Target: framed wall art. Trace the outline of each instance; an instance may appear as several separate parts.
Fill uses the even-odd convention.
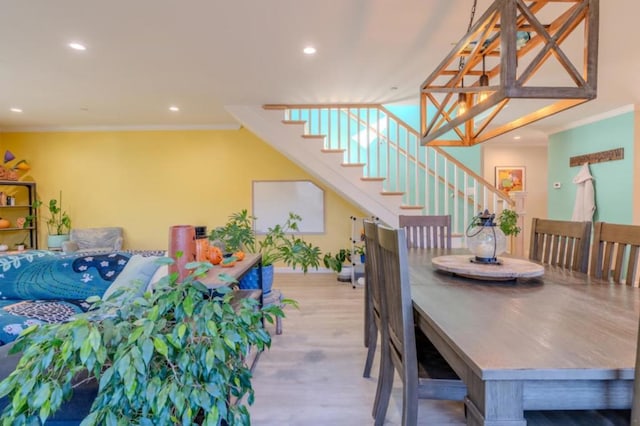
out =
[[[526,182],[526,174],[524,166],[495,166],[495,186],[502,191],[508,193],[514,191],[524,191]]]

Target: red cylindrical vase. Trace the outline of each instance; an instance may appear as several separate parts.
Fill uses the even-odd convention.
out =
[[[196,260],[195,233],[195,227],[188,225],[178,225],[176,226],[171,226],[169,232],[169,256],[174,259],[175,263],[169,266],[169,273],[178,272],[180,282],[190,273],[184,266],[188,263]],[[177,255],[178,251],[183,253],[179,258]]]

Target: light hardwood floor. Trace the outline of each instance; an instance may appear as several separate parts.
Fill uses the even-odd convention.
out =
[[[351,284],[338,282],[334,274],[276,274],[274,288],[280,288],[286,297],[296,300],[300,309],[286,308],[287,317],[283,321],[283,334],[276,337],[273,325],[268,325],[273,337],[272,348],[262,354],[254,372],[255,403],[250,408],[252,424],[257,426],[286,425],[373,425],[371,413],[377,380],[378,369],[377,362],[372,371],[372,377],[368,379],[361,377],[367,350],[363,344],[363,311],[364,293],[362,287],[352,288]],[[419,424],[436,426],[464,425],[462,403],[443,401],[420,401]],[[402,399],[400,381],[396,379],[385,425],[400,425]],[[380,361],[378,351],[375,362]]]

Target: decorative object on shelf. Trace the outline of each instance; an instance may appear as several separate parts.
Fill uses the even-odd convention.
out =
[[[26,220],[24,217],[18,217],[16,220],[16,227],[22,229],[24,229],[25,228]]]
[[[11,152],[7,150],[4,155],[4,165],[0,167],[0,180],[6,180],[17,181],[19,177],[19,171],[25,172],[31,169],[26,160],[21,160],[10,166],[7,166],[7,164],[16,159],[15,155]]]
[[[424,145],[471,146],[596,98],[597,89],[599,0],[568,0],[561,2],[524,2],[520,0],[495,0],[475,24],[473,22],[477,0],[474,0],[468,31],[449,54],[421,85],[421,140]],[[504,109],[513,100],[518,109]],[[567,47],[576,43],[582,44],[570,52]],[[571,34],[580,31],[584,34]]]
[[[0,229],[10,228],[11,226],[11,222],[7,219],[0,218]]]
[[[71,220],[67,212],[62,209],[62,193],[60,190],[59,195],[59,199],[50,199],[48,206],[50,216],[47,220],[48,234],[48,248],[60,248],[63,242],[69,240],[69,234],[71,227]]]
[[[190,272],[186,268],[187,264],[196,260],[195,228],[190,225],[177,225],[170,227],[169,236],[169,250],[168,255],[175,260],[169,267],[169,273],[177,272],[180,281],[184,280]]]
[[[196,255],[196,260],[200,262],[207,261],[209,257],[209,240],[207,236],[207,231],[206,226],[194,226],[195,233]]]
[[[4,244],[0,244],[0,252],[7,251],[8,249],[8,245]]]
[[[4,164],[6,164],[15,159],[15,157],[13,153],[8,150],[6,150],[4,154]]]

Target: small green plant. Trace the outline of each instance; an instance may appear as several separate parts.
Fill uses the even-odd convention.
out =
[[[49,202],[48,207],[50,215],[46,222],[47,224],[49,235],[65,235],[69,233],[71,228],[71,220],[68,214],[62,209],[62,193],[60,190],[59,199],[51,199]]]
[[[26,215],[25,218],[24,228],[28,228],[32,226],[33,226],[33,222],[37,217],[37,210],[41,207],[42,203],[40,200],[36,199],[31,207],[33,212],[33,213]]]
[[[253,227],[254,216],[249,215],[248,211],[245,209],[240,212],[234,213],[229,216],[229,220],[224,226],[215,228],[210,234],[209,239],[213,241],[218,241],[224,244],[224,251],[231,253],[241,250],[246,250],[250,252],[255,252],[255,235]]]
[[[498,218],[499,227],[503,232],[506,236],[512,235],[516,236],[520,233],[521,229],[517,224],[518,218],[519,217],[517,212],[513,210],[508,209],[504,209],[500,214]]]
[[[331,252],[326,252],[323,258],[323,263],[325,267],[331,269],[337,273],[341,273],[344,263],[348,260],[350,260],[350,251],[347,249],[341,249],[333,255]]]
[[[12,352],[23,352],[16,369],[0,384],[0,396],[8,396],[10,402],[1,416],[2,425],[42,424],[73,394],[72,378],[78,373],[87,371],[88,380],[94,378],[100,385],[89,415],[82,422],[83,426],[93,425],[220,424],[250,424],[249,413],[244,403],[253,404],[250,368],[246,365],[246,356],[251,346],[260,351],[270,346],[271,338],[262,325],[262,319],[273,322],[275,317],[284,317],[282,310],[277,304],[259,308],[255,299],[242,299],[238,307],[231,306],[232,292],[228,287],[217,289],[217,294],[212,296],[209,289],[197,281],[212,266],[207,263],[191,263],[186,266],[194,271],[182,283],[177,282],[178,273],[171,274],[141,296],[127,297],[127,303],[121,303],[129,290],[118,290],[107,301],[96,297],[88,299],[96,308],[67,323],[39,325],[26,329],[16,342]],[[296,304],[290,300],[285,300],[286,304]]]

